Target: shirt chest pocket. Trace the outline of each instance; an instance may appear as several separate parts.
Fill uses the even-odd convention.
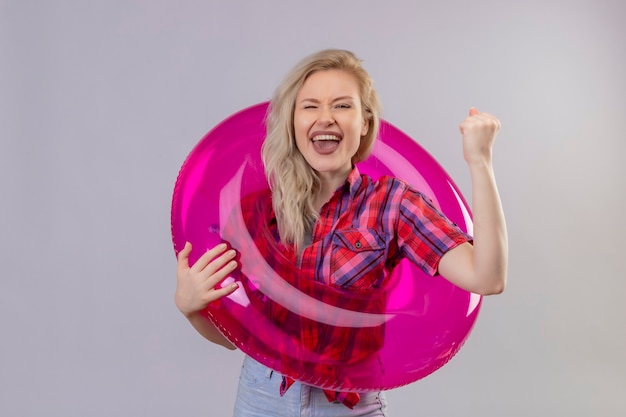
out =
[[[384,276],[384,269],[386,249],[385,241],[375,230],[367,229],[346,229],[335,232],[332,238],[331,271],[331,284],[342,288],[354,290],[367,290],[379,285]]]

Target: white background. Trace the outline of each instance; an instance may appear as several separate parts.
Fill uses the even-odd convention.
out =
[[[171,196],[178,169],[191,149],[209,129],[236,111],[269,98],[280,79],[297,60],[321,48],[341,47],[359,54],[375,81],[384,105],[384,118],[419,141],[446,169],[470,200],[469,175],[462,157],[458,125],[472,105],[497,115],[504,125],[495,147],[495,166],[510,231],[509,287],[501,296],[485,298],[480,318],[467,344],[450,363],[429,377],[388,393],[392,416],[626,416],[625,232],[626,190],[624,119],[626,112],[626,5],[619,0],[555,1],[279,1],[35,1],[1,0],[0,7],[0,416],[230,416],[242,356],[210,344],[196,334],[174,307],[175,263],[169,224]]]

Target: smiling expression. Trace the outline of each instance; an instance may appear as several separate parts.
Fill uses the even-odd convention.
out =
[[[367,133],[368,125],[363,115],[357,79],[349,73],[341,70],[322,70],[314,73],[307,78],[297,94],[294,115],[294,128],[297,146],[307,162],[320,176],[321,180],[339,183],[345,181],[352,168],[352,158],[359,149],[361,138]]]

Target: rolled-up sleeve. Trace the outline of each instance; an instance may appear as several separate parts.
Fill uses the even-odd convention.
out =
[[[436,275],[441,257],[449,250],[465,242],[471,242],[471,237],[450,221],[422,194],[409,188],[405,191],[400,202],[397,228],[398,246],[401,253],[429,275]]]

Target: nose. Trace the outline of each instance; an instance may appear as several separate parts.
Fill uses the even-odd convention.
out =
[[[327,126],[332,125],[335,121],[334,116],[332,112],[332,109],[324,105],[321,109],[318,121],[321,125]]]

